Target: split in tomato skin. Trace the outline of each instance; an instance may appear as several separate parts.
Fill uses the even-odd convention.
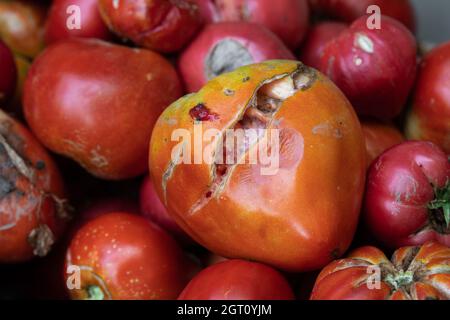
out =
[[[72,240],[66,255],[65,276],[67,283],[75,284],[76,268],[80,269],[81,281],[79,288],[68,288],[71,299],[114,300],[161,300],[176,299],[188,281],[191,276],[188,263],[182,251],[174,240],[163,230],[143,217],[132,214],[120,212],[114,212],[100,216],[81,227]]]
[[[218,263],[203,270],[189,283],[178,298],[180,300],[294,300],[294,295],[287,280],[277,271],[265,265],[258,263],[241,260],[230,260]]]
[[[438,147],[430,142],[411,141],[395,146],[388,150],[372,163],[368,175],[364,204],[364,219],[368,228],[379,241],[391,248],[396,248],[406,245],[419,245],[429,240],[435,240],[445,245],[450,246],[450,163],[446,154]]]

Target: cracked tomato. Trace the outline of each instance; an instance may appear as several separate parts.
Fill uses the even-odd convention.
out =
[[[450,300],[450,248],[439,243],[430,241],[419,247],[409,246],[398,249],[393,255],[391,261],[378,249],[374,247],[364,247],[354,250],[346,259],[336,260],[323,269],[317,279],[310,300]]]
[[[365,149],[361,127],[353,108],[339,89],[319,72],[294,61],[273,60],[240,68],[212,80],[197,93],[186,96],[169,106],[159,118],[152,135],[150,150],[150,171],[159,196],[179,225],[195,240],[217,254],[229,258],[242,258],[266,263],[286,270],[301,271],[318,268],[345,252],[351,242],[358,219],[365,178]]]

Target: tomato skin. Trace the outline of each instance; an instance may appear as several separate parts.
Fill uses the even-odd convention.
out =
[[[45,28],[45,40],[48,45],[71,37],[96,38],[105,40],[109,40],[112,36],[102,19],[98,10],[98,0],[54,0],[48,13]],[[66,10],[72,5],[78,6],[81,14],[81,29],[69,29],[67,26],[67,22],[70,15]]]
[[[299,59],[304,63],[309,66],[317,69],[320,68],[320,60],[324,49],[328,42],[335,38],[342,32],[348,28],[347,24],[341,22],[331,21],[324,21],[316,24],[311,27],[304,42],[299,50]]]
[[[147,50],[133,49],[116,45],[93,39],[70,39],[49,47],[33,64],[26,80],[24,98],[24,113],[29,125],[41,142],[51,150],[73,159],[95,176],[106,179],[117,180],[138,176],[147,170],[148,143],[154,123],[165,107],[181,95],[181,86],[175,70],[162,56]]]
[[[425,56],[420,66],[418,78],[414,94],[413,107],[408,116],[406,128],[406,134],[409,139],[424,140],[433,142],[442,148],[448,154],[450,154],[450,93],[448,89],[450,85],[450,41],[435,48]]]
[[[416,30],[416,19],[414,9],[410,1],[408,0],[394,0],[396,1],[388,0],[308,0],[313,11],[320,14],[324,14],[330,17],[339,19],[346,22],[350,23],[362,16],[367,15],[367,8],[371,5],[377,5],[381,10],[381,14],[391,17],[401,22],[413,32]]]
[[[449,228],[445,226],[442,215],[428,209],[428,205],[436,198],[434,188],[444,188],[450,177],[450,164],[445,153],[435,145],[429,142],[418,142],[414,141],[404,143],[396,146],[383,153],[378,159],[373,162],[369,170],[364,205],[364,217],[368,228],[379,241],[392,248],[396,248],[406,245],[419,245],[429,240],[435,240],[450,246],[450,235]]]
[[[366,120],[361,122],[366,144],[367,158],[367,162],[368,168],[375,159],[385,151],[390,148],[397,144],[402,143],[405,139],[402,133],[392,125],[386,124],[379,122]]]
[[[0,37],[11,49],[14,53],[25,56],[29,58],[34,58],[41,52],[44,47],[44,39],[43,34],[46,12],[44,6],[35,3],[35,1],[26,1],[21,0],[17,1],[0,1],[0,21],[4,22],[0,26]]]
[[[346,95],[356,110],[359,116],[368,117],[384,120],[390,120],[399,115],[406,103],[409,94],[413,86],[416,74],[416,54],[417,48],[415,38],[409,30],[396,20],[385,16],[381,16],[381,22],[382,28],[372,30],[367,27],[366,17],[359,18],[346,30],[326,45],[320,61],[319,69],[327,75]]]
[[[188,275],[185,269],[186,263],[184,255],[174,240],[164,231],[144,218],[133,214],[116,212],[102,215],[84,225],[76,234],[72,240],[66,256],[66,268],[71,265],[82,266],[81,279],[81,289],[68,290],[72,299],[89,299],[89,293],[88,289],[92,286],[97,286],[100,290],[104,299],[125,300],[132,299],[143,300],[166,299],[176,299],[188,280]],[[70,276],[66,273],[66,279]]]
[[[191,40],[201,26],[202,22],[197,6],[188,0],[166,1],[168,0],[124,0],[117,2],[114,0],[99,0],[99,4],[100,12],[106,24],[118,35],[131,40],[140,46],[162,52],[167,53],[179,51]]]
[[[16,84],[17,74],[17,68],[11,51],[0,39],[0,75],[1,73],[0,82],[0,106],[3,108],[6,103],[11,97],[14,93],[15,88]]]
[[[65,226],[68,215],[63,183],[59,171],[47,152],[37,141],[27,129],[0,110],[0,156],[2,165],[0,169],[1,187],[0,214],[0,263],[11,263],[27,261],[36,256],[46,256],[53,244],[60,236]]]
[[[262,264],[258,263],[241,260],[229,260],[209,267],[200,272],[187,286],[178,298],[178,300],[294,300],[294,295],[287,280],[276,270]]]
[[[231,65],[235,68],[248,64],[260,62],[272,59],[294,59],[293,55],[285,45],[270,31],[259,25],[243,22],[225,22],[208,25],[199,35],[182,53],[179,60],[178,67],[183,78],[188,92],[195,92],[202,88],[207,82],[222,73],[232,71],[229,66]],[[221,55],[218,51],[221,45],[226,43],[233,43],[241,48],[250,57],[251,61],[241,61],[243,54],[229,58],[230,52],[225,49]]]
[[[319,268],[347,249],[355,232],[363,193],[366,167],[364,143],[359,121],[348,101],[332,82],[316,71],[294,61],[275,60],[243,67],[223,75],[210,82],[196,94],[186,96],[169,106],[159,118],[152,135],[149,162],[151,175],[160,198],[179,225],[196,241],[220,256],[258,261],[289,271],[306,271]],[[311,84],[284,101],[273,119],[274,129],[279,129],[280,148],[279,167],[276,173],[266,175],[261,172],[261,163],[236,165],[223,186],[214,196],[210,189],[215,180],[210,171],[218,169],[204,161],[200,164],[182,163],[171,167],[173,150],[180,143],[171,139],[174,127],[172,123],[177,123],[177,129],[185,129],[194,136],[195,124],[201,122],[204,132],[210,128],[220,130],[233,129],[237,118],[245,112],[253,110],[258,113],[251,101],[262,84],[272,81],[281,75],[287,77],[298,70]],[[203,121],[195,121],[195,111],[202,107],[209,111],[210,117]],[[312,213],[318,211],[323,212],[320,216]],[[173,169],[167,174],[167,168]]]
[[[448,289],[450,285],[449,263],[450,259],[450,248],[430,240],[421,246],[415,247],[411,246],[399,248],[394,254],[391,261],[387,258],[382,251],[374,247],[362,247],[351,252],[347,258],[334,261],[322,270],[317,279],[310,298],[312,300],[437,300],[448,300],[450,296]],[[381,272],[380,287],[376,288],[372,277],[377,269]]]

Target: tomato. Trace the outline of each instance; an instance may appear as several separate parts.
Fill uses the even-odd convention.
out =
[[[15,116],[22,118],[23,113],[22,110],[22,99],[24,87],[25,82],[27,74],[30,68],[31,64],[29,60],[18,55],[17,54],[14,58],[17,71],[16,84],[15,89],[15,93],[13,97],[7,107],[7,110]]]
[[[44,46],[43,32],[46,13],[45,7],[32,1],[15,0],[17,1],[0,1],[0,37],[11,49],[14,53],[33,58],[41,52]]]
[[[409,0],[334,0],[309,0],[311,7],[316,13],[323,14],[333,18],[337,18],[346,22],[350,23],[362,16],[367,15],[369,6],[374,5],[378,6],[380,8],[381,14],[388,16],[400,21],[412,31],[415,31],[416,27],[416,21],[414,7]],[[369,14],[373,14],[374,12],[370,10]]]
[[[195,277],[190,282],[178,298],[180,300],[294,300],[294,295],[287,280],[277,271],[269,267],[259,263],[251,262],[240,260],[230,260],[224,262],[218,263],[203,270]]]
[[[148,144],[154,123],[165,107],[181,95],[181,85],[175,70],[162,56],[150,51],[123,47],[92,39],[73,39],[58,43],[48,48],[33,64],[26,81],[24,97],[24,111],[28,124],[43,144],[56,153],[64,155],[76,161],[95,176],[106,179],[124,179],[142,174],[147,171]]]
[[[319,268],[347,249],[353,236],[358,219],[365,178],[365,154],[364,141],[359,121],[349,102],[331,81],[315,70],[293,61],[275,60],[243,67],[218,77],[210,82],[197,93],[186,96],[169,106],[160,117],[153,131],[150,149],[150,172],[159,196],[179,225],[195,240],[216,254],[229,258],[243,258],[261,262],[291,271],[303,271]],[[245,133],[249,138],[235,147],[232,140],[235,133]],[[269,153],[272,160],[263,159]],[[232,135],[228,141],[226,131]]]
[[[185,269],[185,258],[181,250],[173,239],[161,229],[144,218],[136,215],[116,212],[102,215],[84,225],[76,234],[72,240],[66,256],[66,268],[72,266],[79,267],[81,271],[80,289],[68,289],[72,299],[108,299],[121,300],[130,299],[143,300],[175,299],[188,281],[188,275]],[[65,272],[66,281],[71,284],[71,276],[77,276],[70,272]]]
[[[69,213],[62,180],[58,170],[50,156],[36,140],[28,130],[11,117],[0,111],[0,170],[0,263],[20,262],[29,260],[35,256],[45,256],[62,232]]]
[[[346,30],[327,44],[321,57],[319,70],[326,73],[346,95],[360,116],[372,117],[383,120],[389,120],[399,115],[406,103],[409,94],[413,86],[416,74],[416,41],[411,32],[398,22],[386,16],[381,16],[381,29],[368,29],[366,17],[359,18]]]
[[[309,9],[307,0],[277,0],[276,5],[270,0],[194,0],[199,6],[207,22],[211,21],[218,22],[239,22],[237,21],[256,23],[264,26],[280,37],[289,48],[294,49],[298,47],[306,35],[309,24]]]
[[[337,37],[339,34],[348,28],[347,24],[339,22],[331,21],[324,21],[316,24],[310,29],[306,38],[299,51],[300,53],[299,57],[302,62],[309,66],[317,69],[320,68],[320,60],[323,53],[324,48],[328,43],[330,41]]]
[[[364,120],[366,121],[362,121],[362,127],[365,138],[366,143],[367,159],[367,164],[368,166],[380,155],[385,151],[395,145],[402,143],[405,139],[402,134],[398,129],[391,125],[369,120]]]
[[[294,59],[293,55],[279,39],[271,32],[260,25],[242,22],[234,22],[232,23],[219,23],[208,25],[180,56],[178,66],[187,88],[188,92],[195,92],[202,88],[208,81],[223,73],[232,71],[237,68],[246,65],[271,59]]]
[[[124,0],[120,1],[112,0],[99,0],[99,6],[102,17],[111,30],[120,36],[131,40],[140,46],[166,53],[178,51],[190,41],[202,25],[202,20],[197,7],[191,1],[187,0],[168,1],[166,0]]]
[[[374,247],[363,247],[355,250],[346,259],[336,260],[322,270],[316,281],[311,297],[311,300],[450,300],[449,290],[450,284],[450,248],[438,243],[430,241],[421,246],[413,246],[403,247],[397,250],[390,261],[386,257],[383,252]]]
[[[45,27],[45,40],[47,44],[49,44],[72,37],[96,38],[106,40],[110,39],[111,35],[107,27],[102,20],[98,8],[98,0],[54,0],[48,14]],[[80,26],[76,26],[77,22],[79,22]]]
[[[364,205],[365,219],[368,227],[377,239],[390,247],[394,248],[404,245],[418,245],[430,240],[435,240],[450,246],[450,163],[446,155],[440,148],[429,142],[414,142],[402,143],[390,149],[380,156],[371,166],[369,170]]]
[[[421,63],[413,100],[413,107],[408,116],[406,128],[406,134],[408,138],[414,139],[431,141],[443,148],[446,153],[450,155],[450,93],[449,89],[450,85],[450,41],[438,47],[437,47],[427,54]]]
[[[16,84],[17,74],[17,69],[15,63],[14,58],[9,48],[0,40],[0,94],[0,106],[3,108],[7,102],[11,97],[14,93],[15,88]]]

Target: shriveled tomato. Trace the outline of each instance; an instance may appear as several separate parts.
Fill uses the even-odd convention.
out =
[[[41,142],[54,152],[67,156],[75,160],[95,176],[107,179],[123,179],[139,175],[147,171],[148,144],[154,123],[164,108],[181,95],[181,85],[175,70],[163,57],[151,51],[124,47],[93,39],[73,39],[58,43],[48,48],[33,64],[26,81],[24,97],[24,112],[28,123]]]
[[[81,279],[80,288],[69,288],[69,292],[72,299],[112,299],[116,300],[135,299],[144,300],[175,299],[189,280],[190,271],[187,267],[185,257],[175,241],[164,231],[144,218],[136,215],[118,212],[102,215],[84,225],[76,234],[72,240],[66,256],[66,268],[65,277],[69,284],[76,280],[70,276],[77,276],[71,269],[79,268]]]
[[[159,119],[152,134],[150,153],[150,172],[159,196],[179,225],[198,242],[223,257],[252,259],[289,270],[302,271],[318,268],[342,253],[348,248],[356,227],[365,180],[365,152],[363,135],[356,114],[348,101],[332,82],[315,70],[293,61],[275,60],[244,67],[215,78],[196,94],[189,95],[179,100],[166,109]],[[233,135],[240,132],[247,136],[243,144],[233,143]],[[271,156],[268,161],[264,155]]]
[[[226,23],[218,23],[207,26],[200,34],[185,50],[181,55],[179,61],[178,66],[188,91],[195,92],[202,88],[208,81],[223,73],[232,71],[239,67],[250,64],[272,59],[294,59],[294,55],[289,50],[272,32],[262,26],[253,23],[237,22],[230,22]]]
[[[294,300],[294,295],[287,280],[277,271],[263,264],[241,260],[229,260],[209,267],[200,272],[187,286],[178,298],[180,300]]]
[[[365,138],[367,155],[367,164],[368,166],[380,155],[385,151],[390,148],[397,144],[402,143],[405,139],[402,133],[396,128],[392,125],[386,124],[379,122],[367,120],[362,121],[362,127]]]
[[[18,1],[0,1],[0,36],[11,49],[15,53],[32,58],[41,52],[44,46],[44,33],[43,33],[46,14],[46,11],[44,6],[33,1],[16,0]]]
[[[17,70],[13,55],[8,47],[0,40],[0,107],[4,108],[6,104],[13,94],[16,86]]]
[[[327,44],[321,57],[319,69],[331,78],[346,95],[360,116],[365,116],[385,120],[392,119],[399,115],[406,103],[409,94],[413,86],[416,75],[416,41],[411,32],[399,22],[386,16],[381,16],[381,29],[369,29],[366,16],[359,18],[346,30]]]
[[[450,41],[429,52],[424,58],[420,66],[418,78],[414,94],[413,107],[408,116],[406,128],[406,134],[408,138],[431,141],[443,148],[446,153],[450,155],[450,54]]]
[[[436,240],[450,247],[450,163],[447,156],[440,148],[429,142],[406,142],[390,149],[380,156],[371,166],[369,170],[364,206],[365,218],[368,227],[379,241],[393,248],[405,245],[417,245],[429,240]]]
[[[46,20],[45,31],[45,40],[47,44],[49,44],[72,37],[95,38],[107,40],[111,38],[111,34],[101,17],[98,8],[98,0],[54,0],[51,6]]]
[[[311,300],[450,300],[450,248],[436,242],[431,241],[417,247],[411,246],[399,248],[393,255],[391,261],[378,249],[374,247],[363,247],[355,250],[345,259],[335,261],[322,270],[316,281],[311,297]]]
[[[191,40],[202,24],[202,19],[196,5],[190,0],[178,0],[174,1],[162,0],[98,0],[99,6],[102,17],[111,30],[120,36],[131,40],[141,46],[151,49],[163,52],[174,52],[179,50]]]
[[[35,256],[45,256],[61,233],[68,217],[68,208],[64,196],[63,183],[59,173],[54,163],[48,154],[27,129],[0,110],[0,247],[0,263],[19,262],[28,260]]]
[[[374,14],[373,10],[368,11],[369,6],[375,5],[380,8],[381,14],[397,19],[408,27],[411,31],[415,31],[416,23],[414,8],[410,1],[411,0],[309,0],[312,9],[317,13],[331,17],[340,19],[346,22],[350,23],[362,16],[368,14]]]

